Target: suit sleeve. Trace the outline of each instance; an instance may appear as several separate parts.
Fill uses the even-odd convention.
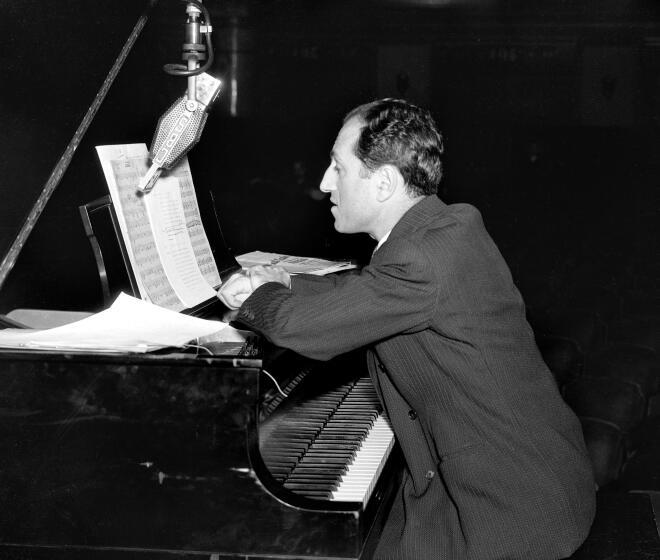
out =
[[[411,243],[403,240],[388,248],[388,262],[371,264],[358,273],[317,282],[301,278],[299,282],[294,279],[291,290],[279,284],[269,282],[259,288],[243,303],[236,320],[250,328],[260,332],[273,343],[314,359],[326,360],[338,355],[400,333],[417,331],[427,327],[435,305],[437,289],[432,268],[420,250]]]
[[[359,274],[360,270],[356,269],[350,269],[332,273],[323,276],[308,274],[296,274],[291,277],[292,287],[295,292],[299,294],[318,294],[334,288],[337,284],[339,279],[348,276]]]
[[[310,295],[322,293],[334,288],[337,282],[337,277],[333,274],[321,276],[306,274],[300,274],[291,276],[292,290],[299,294],[305,294]]]

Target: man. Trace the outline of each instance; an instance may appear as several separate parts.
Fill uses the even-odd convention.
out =
[[[319,188],[330,195],[336,230],[346,233],[366,232],[379,242],[370,264],[356,274],[325,277],[293,276],[275,267],[259,267],[231,278],[219,291],[220,299],[239,312],[236,319],[278,345],[322,361],[359,347],[368,346],[368,368],[403,452],[407,469],[376,552],[376,558],[409,560],[514,559],[533,560],[563,558],[571,554],[587,536],[595,511],[595,485],[578,420],[562,401],[551,374],[541,359],[525,316],[524,305],[500,253],[488,235],[477,210],[467,204],[446,205],[435,195],[441,178],[443,141],[429,113],[402,100],[385,99],[358,107],[347,115],[333,147],[330,164]]]

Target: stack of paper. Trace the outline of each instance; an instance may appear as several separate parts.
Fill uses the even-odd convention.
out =
[[[240,255],[235,258],[243,268],[258,265],[276,265],[282,267],[291,274],[303,274],[324,275],[333,272],[355,268],[355,265],[349,261],[332,261],[318,258],[294,256],[281,254],[258,251],[251,252]]]
[[[228,340],[234,339],[236,331],[223,322],[201,319],[171,311],[122,293],[108,309],[76,322],[47,330],[17,329],[8,329],[0,330],[0,347],[58,350],[80,350],[100,352],[145,352],[170,346],[179,347],[193,340],[225,330],[230,331]]]

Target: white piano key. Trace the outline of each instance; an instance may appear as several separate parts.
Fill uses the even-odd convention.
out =
[[[333,493],[331,501],[358,501],[366,504],[383,467],[394,445],[394,435],[386,415],[382,413],[378,417],[364,439],[354,458],[348,466],[337,489]]]

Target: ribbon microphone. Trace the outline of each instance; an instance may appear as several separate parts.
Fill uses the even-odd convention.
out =
[[[172,105],[159,119],[150,150],[151,167],[141,179],[138,187],[140,191],[147,192],[152,189],[162,171],[171,169],[199,140],[208,115],[208,108],[216,99],[221,87],[221,81],[206,73],[213,62],[213,49],[210,36],[212,31],[209,12],[201,2],[196,0],[185,0],[187,17],[182,57],[186,64],[166,64],[164,69],[168,74],[187,77],[188,83],[186,94],[175,101]],[[203,34],[206,44],[201,43]],[[205,61],[201,67],[199,61]]]

